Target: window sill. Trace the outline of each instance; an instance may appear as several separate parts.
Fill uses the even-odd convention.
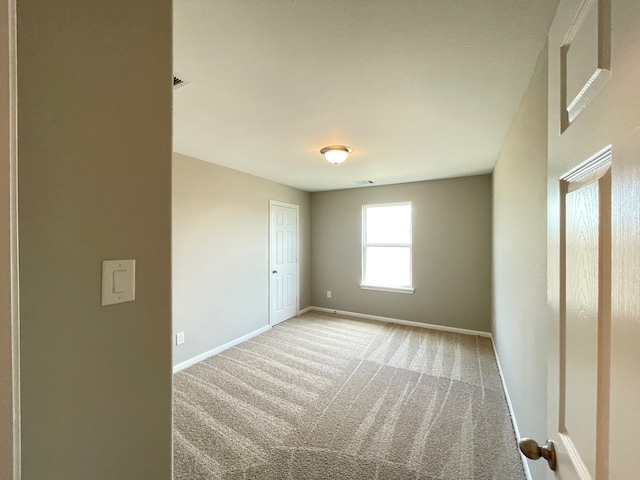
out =
[[[415,290],[410,287],[396,287],[384,286],[370,285],[360,284],[360,288],[364,290],[369,290],[389,292],[409,294],[413,294]]]

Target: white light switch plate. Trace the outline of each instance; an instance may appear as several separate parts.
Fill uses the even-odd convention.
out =
[[[126,260],[106,260],[102,262],[102,300],[101,305],[103,306],[127,302],[135,300],[135,259],[128,259]]]

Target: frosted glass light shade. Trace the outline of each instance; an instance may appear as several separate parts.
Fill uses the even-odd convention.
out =
[[[338,145],[334,145],[328,146],[320,150],[320,153],[324,155],[327,161],[333,164],[339,164],[345,161],[352,150],[350,147]]]

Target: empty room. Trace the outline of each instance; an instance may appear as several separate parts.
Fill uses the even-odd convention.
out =
[[[637,412],[640,327],[640,240],[640,107],[640,6],[636,0],[397,0],[248,0],[114,0],[107,2],[8,0],[0,18],[0,176],[2,196],[0,258],[0,478],[14,480],[384,479],[631,480],[638,478],[640,417]]]

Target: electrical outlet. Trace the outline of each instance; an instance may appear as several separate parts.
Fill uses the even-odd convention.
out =
[[[327,291],[327,298],[332,298],[332,293],[331,291]]]
[[[184,332],[180,332],[176,334],[176,345],[182,345],[185,341],[185,336]]]

